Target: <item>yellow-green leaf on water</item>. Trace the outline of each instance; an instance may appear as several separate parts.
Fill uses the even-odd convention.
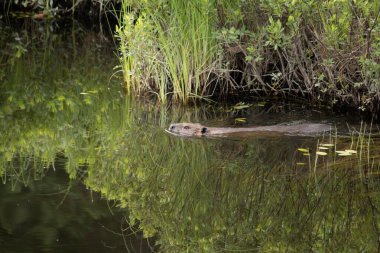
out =
[[[318,155],[324,156],[328,154],[326,152],[318,151],[315,153]]]
[[[332,147],[335,145],[331,143],[321,143],[320,146],[327,147]]]
[[[338,156],[350,156],[353,154],[349,153],[342,153],[338,154]]]
[[[247,104],[243,103],[239,102],[241,103],[237,103],[233,108],[233,109],[237,110],[246,109],[244,108],[248,108],[252,105],[251,104]]]
[[[309,153],[309,150],[304,148],[298,148],[297,150],[303,153]]]
[[[301,162],[297,162],[296,165],[302,166],[300,165],[305,165],[306,163]]]
[[[235,122],[239,122],[242,123],[246,122],[247,118],[235,118]]]
[[[238,106],[234,106],[235,111],[236,110],[239,110],[244,109],[249,107],[249,105],[240,105]]]
[[[337,154],[338,152],[338,156],[348,156],[352,155],[352,153],[344,151],[336,151]]]
[[[358,152],[356,150],[352,150],[348,149],[346,150],[345,151],[345,152],[352,153],[352,154],[356,154]]]
[[[304,156],[310,156],[310,153],[303,153]]]
[[[324,146],[320,147],[317,149],[324,150],[328,150],[330,148],[326,147],[322,147]]]

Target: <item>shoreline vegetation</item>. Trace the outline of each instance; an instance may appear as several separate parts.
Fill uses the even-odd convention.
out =
[[[182,97],[189,103],[204,94],[193,95],[196,82],[175,98],[171,79],[164,79],[179,70],[176,66],[178,59],[195,64],[182,69],[178,85],[190,72],[193,80],[197,80],[194,73],[200,73],[198,85],[210,94],[228,96],[239,88],[239,74],[244,81],[244,72],[230,71],[232,65],[221,65],[225,60],[218,50],[228,50],[232,58],[232,44],[220,44],[219,37],[213,37],[216,25],[206,29],[196,36],[210,35],[213,40],[208,44],[199,37],[187,45],[183,33],[189,30],[179,30],[171,35],[183,48],[170,47],[164,50],[157,47],[159,40],[169,41],[169,33],[176,29],[167,27],[161,32],[152,25],[157,44],[151,44],[150,37],[141,37],[140,46],[150,46],[145,55],[156,51],[157,68],[142,65],[139,75],[161,73],[167,87],[160,94],[154,79],[147,79],[149,86],[138,86],[134,74],[129,75],[130,86],[129,93],[136,94],[154,91],[165,99],[177,99],[179,107],[139,100],[124,94],[119,80],[110,78],[110,73],[119,62],[108,46],[104,47],[98,32],[86,33],[80,25],[58,32],[51,28],[51,23],[26,19],[28,25],[19,30],[0,24],[0,84],[4,92],[0,93],[0,174],[3,185],[0,224],[5,242],[3,250],[15,246],[24,249],[47,250],[49,245],[62,250],[68,245],[68,251],[93,252],[84,248],[84,242],[88,243],[87,231],[92,230],[91,238],[103,231],[113,236],[131,251],[125,243],[129,235],[144,236],[151,252],[375,252],[379,248],[380,172],[380,131],[376,124],[355,126],[346,136],[343,126],[350,127],[350,117],[339,118],[312,110],[305,110],[305,105],[266,104],[262,103],[253,106],[238,104],[231,108],[211,106],[207,104],[190,108],[180,104]],[[322,122],[328,118],[337,123],[336,131],[320,137],[293,137],[289,136],[234,139],[179,138],[168,134],[164,131],[171,122],[207,122],[215,126],[251,124],[269,124],[300,119]],[[92,193],[99,194],[112,206],[119,207],[124,218],[120,221],[120,230],[104,230],[104,220],[97,220],[95,229],[87,216],[102,218],[105,210],[96,208]],[[130,22],[133,29],[139,29],[139,18],[144,15],[141,9]],[[166,72],[153,72],[166,65],[165,60],[174,60]],[[196,30],[207,24],[197,24],[195,15],[191,27]],[[113,244],[108,243],[98,250],[109,252]],[[126,63],[136,64],[131,55],[125,54]],[[142,6],[136,5],[123,9],[128,13]],[[205,87],[201,85],[206,78],[215,78]],[[193,54],[199,47],[204,51],[201,56]],[[265,84],[273,79],[269,76],[262,75]],[[74,235],[81,240],[70,241],[69,235]],[[210,62],[214,64],[212,69],[203,70]],[[274,46],[264,45],[267,51],[274,50]],[[213,71],[219,71],[225,75],[216,76]],[[276,95],[286,96],[288,89]],[[141,26],[141,33],[151,31]],[[178,58],[169,59],[172,51]],[[266,95],[264,91],[257,90],[258,95]],[[76,191],[78,183],[85,185]],[[358,117],[354,117],[353,123],[357,125]],[[119,218],[113,216],[112,221],[117,222]],[[370,57],[377,57],[372,50]],[[199,72],[192,72],[194,65]],[[236,61],[241,52],[234,55]],[[178,6],[178,12],[185,7]]]
[[[186,1],[181,0],[163,1],[124,1],[116,31],[120,44],[120,60],[127,92],[135,93],[154,92],[163,103],[170,98],[175,102],[187,104],[197,98],[226,98],[234,94],[245,96],[263,96],[300,97],[313,103],[341,107],[349,107],[377,114],[379,109],[380,69],[380,5],[379,1],[347,0],[320,1],[314,0],[282,0]]]
[[[0,7],[2,16],[12,17],[13,13],[20,11],[34,13],[28,17],[36,19],[58,19],[65,16],[105,25],[115,29],[114,36],[117,47],[120,64],[115,70],[122,72],[126,92],[134,95],[155,94],[160,102],[167,103],[191,104],[199,100],[212,100],[229,101],[236,98],[247,101],[259,97],[275,97],[287,99],[307,101],[311,104],[322,105],[350,111],[354,110],[369,113],[376,117],[379,112],[380,84],[380,2],[373,0],[333,0],[329,1],[309,0],[216,0],[192,1],[176,0],[166,1],[162,0],[150,1],[136,0],[84,1],[7,1]]]

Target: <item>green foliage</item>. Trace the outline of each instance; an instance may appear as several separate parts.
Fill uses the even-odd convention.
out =
[[[271,46],[275,49],[273,50],[278,50],[278,48],[282,48],[285,46],[284,35],[284,29],[280,20],[276,20],[275,22],[271,16],[269,19],[269,24],[267,28],[268,37],[266,42],[265,45],[267,46]]]
[[[117,32],[120,42],[121,61],[128,90],[138,93],[149,91],[156,93],[164,103],[170,95],[176,100],[186,103],[189,97],[209,96],[217,89],[218,94],[229,93],[231,89],[250,90],[260,95],[277,94],[305,96],[313,100],[326,100],[330,104],[350,104],[365,110],[374,109],[378,99],[374,94],[378,91],[379,67],[378,41],[380,37],[379,23],[380,9],[378,1],[370,0],[351,1],[347,0],[326,1],[306,0],[283,0],[279,1],[265,0],[201,1],[196,4],[179,0],[170,2],[152,1],[133,1],[132,7],[122,13]],[[237,84],[235,72],[242,72],[242,80]],[[129,1],[124,1],[124,6],[130,6]],[[277,78],[266,78],[275,75]]]

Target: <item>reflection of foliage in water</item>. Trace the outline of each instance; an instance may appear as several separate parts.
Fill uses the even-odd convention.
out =
[[[80,35],[76,32],[62,35],[51,34],[47,31],[41,31],[35,27],[26,27],[34,31],[32,33],[24,32],[14,32],[10,29],[2,28],[5,35],[1,37],[1,46],[4,50],[0,57],[1,65],[7,66],[3,70],[7,73],[0,85],[2,89],[0,106],[1,130],[0,134],[3,141],[0,145],[0,150],[5,161],[10,161],[15,153],[20,153],[20,160],[26,154],[49,163],[53,162],[56,152],[64,151],[74,156],[84,147],[89,134],[89,130],[106,120],[106,112],[113,109],[121,98],[115,89],[104,81],[109,79],[113,66],[112,53],[98,46],[91,38],[93,34]],[[20,54],[13,48],[24,47],[24,53]],[[102,50],[105,55],[111,55],[111,57],[103,56],[97,50]],[[82,51],[81,45],[91,48]],[[70,42],[68,40],[65,36],[70,36]],[[74,167],[71,173],[75,173]]]
[[[374,176],[369,173],[361,181],[357,165],[339,159],[335,166],[332,162],[333,156],[329,161],[320,159],[321,170],[326,164],[331,163],[325,170],[315,174],[309,174],[308,170],[291,166],[260,163],[259,157],[271,143],[256,141],[249,144],[234,157],[225,157],[232,150],[223,150],[218,141],[208,140],[177,139],[164,136],[137,134],[138,138],[128,138],[127,142],[129,146],[113,157],[107,158],[107,150],[100,157],[109,161],[115,161],[119,155],[124,158],[117,167],[114,162],[101,162],[90,168],[86,184],[110,198],[119,200],[122,206],[130,208],[131,217],[140,220],[143,231],[148,236],[158,231],[163,252],[202,251],[206,252],[224,250],[231,251],[250,250],[303,252],[313,250],[327,250],[334,249],[345,252],[372,251],[377,248],[377,230],[376,197],[373,193],[378,190]],[[276,156],[291,157],[291,152],[276,150]],[[236,151],[240,143],[231,149]],[[252,154],[259,155],[255,159]]]
[[[146,236],[157,234],[162,252],[174,252],[253,251],[338,251],[343,252],[376,251],[377,245],[379,216],[377,212],[379,200],[376,194],[379,188],[377,177],[377,163],[367,159],[326,157],[319,158],[317,172],[310,173],[308,168],[293,166],[299,155],[296,149],[301,143],[305,146],[316,146],[314,139],[277,138],[240,140],[206,139],[186,139],[169,136],[163,130],[169,118],[188,120],[198,118],[194,113],[171,112],[170,117],[166,116],[165,108],[155,109],[150,105],[140,105],[130,100],[120,98],[117,87],[105,85],[102,81],[110,72],[105,71],[104,59],[94,59],[90,53],[70,51],[57,60],[43,55],[51,55],[61,43],[58,38],[46,35],[42,48],[30,42],[27,54],[18,54],[6,47],[7,56],[0,56],[1,64],[6,63],[5,74],[0,85],[5,92],[1,94],[0,112],[0,170],[4,181],[10,180],[16,189],[16,180],[38,179],[44,176],[48,168],[54,166],[57,154],[65,157],[64,167],[72,179],[84,177],[85,184],[91,189],[100,192],[108,199],[117,200],[120,205],[129,209],[131,223],[138,221]],[[33,53],[46,47],[46,53]],[[20,37],[22,41],[30,41],[26,35]],[[374,157],[376,150],[371,150],[370,157]],[[87,62],[96,65],[89,69]],[[30,46],[37,47],[31,51]]]
[[[94,240],[92,252],[103,251],[105,240],[119,249],[125,247],[121,236],[112,235],[117,240],[108,240],[112,233],[105,228],[119,231],[121,215],[114,209],[114,220],[110,219],[110,207],[99,201],[91,202],[92,198],[97,199],[97,195],[92,195],[74,182],[61,182],[66,176],[61,176],[64,167],[70,176],[79,180],[84,176],[86,165],[89,159],[86,150],[94,146],[92,136],[97,130],[112,124],[106,115],[118,107],[121,100],[119,87],[109,80],[114,64],[112,52],[99,44],[94,34],[74,31],[57,35],[31,23],[22,31],[0,26],[0,46],[2,50],[0,56],[0,137],[0,172],[3,182],[8,184],[1,189],[0,214],[0,241],[2,252],[29,251],[33,248],[39,251],[54,248],[58,252],[76,252],[84,247],[87,239]],[[124,237],[127,244],[139,243],[137,234]],[[133,248],[145,248],[138,244],[128,247]],[[99,230],[100,222],[106,227]],[[67,189],[59,188],[70,184]],[[50,169],[56,172],[48,174]],[[125,230],[126,235],[132,231]]]
[[[142,109],[136,104],[130,104],[126,103],[115,110],[110,109],[103,113],[98,109],[102,104],[95,104],[90,107],[96,114],[88,111],[85,119],[72,122],[70,126],[62,127],[61,122],[68,122],[73,113],[68,110],[50,117],[45,127],[48,134],[41,134],[37,132],[41,125],[34,116],[12,117],[2,127],[8,128],[10,124],[19,125],[19,134],[29,134],[20,141],[16,132],[8,132],[4,148],[10,148],[10,161],[16,162],[15,152],[25,159],[32,157],[46,162],[52,161],[58,151],[67,156],[66,169],[73,179],[84,172],[85,183],[90,189],[101,192],[107,199],[118,200],[121,206],[129,208],[131,222],[138,220],[146,236],[158,235],[162,252],[197,251],[210,252],[224,249],[228,251],[260,249],[264,251],[299,251],[336,249],[340,251],[374,250],[376,246],[376,223],[379,217],[375,212],[378,201],[373,193],[378,189],[375,177],[370,175],[362,181],[350,156],[349,164],[338,160],[336,169],[331,165],[325,169],[325,158],[318,160],[321,168],[316,177],[304,168],[291,166],[291,159],[299,155],[296,149],[300,142],[295,141],[290,148],[291,138],[268,139],[251,139],[243,141],[212,139],[188,139],[173,137],[165,134],[159,124],[165,125],[165,118],[159,119],[148,106]],[[3,155],[4,170],[9,171],[9,164]],[[39,172],[43,166],[38,162],[35,171]],[[96,120],[95,114],[102,115]]]
[[[98,196],[84,190],[82,185],[78,182],[67,182],[67,176],[63,175],[64,170],[59,170],[48,174],[43,181],[29,181],[26,188],[21,183],[12,188],[10,184],[0,186],[0,238],[1,252],[39,252],[43,249],[50,252],[83,252],[79,245],[95,249],[102,246],[101,240],[105,240],[109,244],[120,249],[124,248],[121,238],[110,234],[106,229],[99,229],[101,224],[106,228],[118,229],[120,225],[121,213],[114,208],[114,219],[109,218],[110,209],[100,200]],[[85,245],[88,239],[94,240],[91,244]],[[68,190],[61,188],[67,185]],[[91,252],[99,252],[95,250]]]

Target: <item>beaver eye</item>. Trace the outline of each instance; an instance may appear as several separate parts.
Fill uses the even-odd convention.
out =
[[[170,130],[174,130],[175,126],[171,126],[170,129]]]
[[[184,129],[189,129],[191,127],[187,126],[184,126]]]

